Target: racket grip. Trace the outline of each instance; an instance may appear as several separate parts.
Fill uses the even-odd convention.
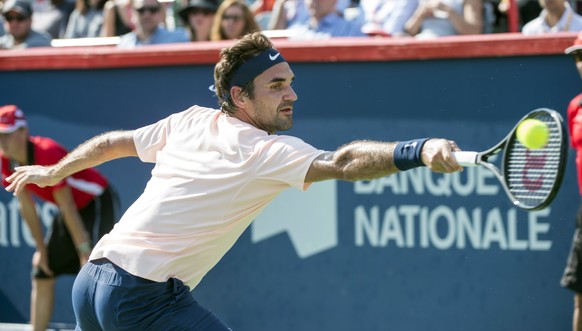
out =
[[[464,151],[462,152],[453,152],[453,155],[459,164],[460,165],[464,167],[467,166],[474,166],[478,165],[478,157],[479,153],[477,152],[468,152]]]

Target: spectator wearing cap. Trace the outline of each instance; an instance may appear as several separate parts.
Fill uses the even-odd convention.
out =
[[[4,5],[2,9],[6,34],[0,37],[0,49],[21,49],[35,47],[47,47],[51,46],[51,38],[48,34],[39,32],[32,29],[32,11],[30,3],[25,0],[9,0]]]
[[[106,179],[96,169],[89,169],[77,173],[52,186],[41,187],[34,185],[27,185],[24,191],[17,195],[21,215],[29,229],[35,244],[35,252],[32,259],[32,269],[31,321],[34,330],[46,330],[52,314],[54,298],[54,289],[56,277],[66,274],[75,275],[87,261],[93,246],[101,237],[112,229],[117,217],[118,198]],[[15,168],[21,165],[49,165],[58,162],[68,151],[49,137],[30,136],[26,119],[22,110],[15,105],[0,106],[0,163],[3,186],[9,185],[5,179],[13,173]],[[57,205],[58,211],[50,222],[44,224],[51,224],[45,240],[41,220],[37,212],[34,197]]]
[[[522,29],[522,33],[526,35],[534,35],[547,33],[564,32],[570,31],[573,32],[582,31],[582,16],[578,15],[571,7],[569,3],[565,0],[538,0],[543,9],[539,16],[531,21],[525,24]]]
[[[119,48],[132,48],[147,45],[188,42],[187,32],[182,29],[177,29],[172,32],[161,26],[165,20],[165,16],[160,3],[156,0],[132,0],[132,17],[135,24],[135,30],[122,36],[118,45]]]
[[[574,292],[574,297],[573,330],[576,331],[582,329],[582,232],[582,204],[581,202],[576,217],[576,225],[570,252],[561,281],[562,286],[571,290]],[[576,166],[578,178],[579,198],[582,197],[582,92],[570,101],[567,111],[567,120],[571,146],[576,152]],[[573,45],[565,50],[565,53],[571,55],[574,59],[579,74],[582,78],[582,31],[578,35]]]
[[[189,0],[187,5],[183,9],[179,11],[179,14],[184,23],[188,28],[190,35],[190,41],[209,41],[211,36],[211,30],[218,7],[217,0]]]

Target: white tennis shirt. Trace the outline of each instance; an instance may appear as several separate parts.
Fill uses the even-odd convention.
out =
[[[133,138],[140,159],[145,162],[155,162],[151,177],[143,193],[128,209],[112,231],[98,242],[91,256],[91,260],[105,257],[131,274],[162,283],[172,277],[178,278],[193,289],[230,248],[258,214],[283,190],[291,186],[304,190],[310,185],[304,183],[306,174],[313,160],[323,152],[295,137],[280,135],[269,135],[264,131],[213,109],[194,106],[187,110],[170,116],[156,123],[136,130]]]

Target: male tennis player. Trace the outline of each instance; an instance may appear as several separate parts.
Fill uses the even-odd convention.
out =
[[[424,165],[437,172],[452,172],[461,170],[451,153],[459,149],[454,142],[442,139],[421,139],[397,143],[370,141],[353,141],[332,152],[319,150],[294,137],[274,134],[291,128],[296,95],[292,87],[294,75],[285,59],[261,33],[254,33],[241,38],[232,47],[222,50],[214,72],[216,91],[221,110],[195,106],[137,130],[109,132],[91,139],[78,147],[55,166],[45,167],[20,167],[7,179],[11,183],[7,190],[19,194],[24,185],[34,183],[40,186],[50,185],[71,173],[120,157],[137,156],[143,161],[156,163],[143,194],[129,208],[116,227],[96,245],[90,259],[76,279],[73,290],[73,302],[79,330],[194,330],[217,331],[230,330],[217,317],[195,301],[190,292],[231,247],[256,216],[283,190],[291,186],[304,191],[313,182],[331,179],[356,180],[377,178]]]

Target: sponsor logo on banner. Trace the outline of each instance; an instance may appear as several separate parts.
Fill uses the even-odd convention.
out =
[[[467,167],[463,172],[452,174],[434,174],[426,168],[418,168],[375,180],[350,183],[353,191],[338,192],[338,182],[332,181],[315,183],[305,192],[289,188],[274,200],[252,224],[251,241],[257,243],[283,233],[287,234],[299,258],[305,258],[332,249],[338,245],[338,224],[347,220],[353,228],[353,247],[410,249],[414,248],[443,250],[456,249],[534,251],[549,251],[553,243],[548,237],[550,208],[533,212],[525,212],[512,206],[493,174],[487,169],[480,167]],[[339,202],[343,206],[350,205],[351,215],[337,215]]]

